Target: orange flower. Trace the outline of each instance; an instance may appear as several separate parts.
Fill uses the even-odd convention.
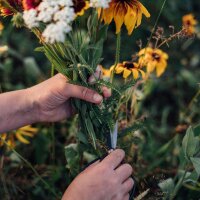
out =
[[[183,22],[183,27],[187,30],[185,31],[187,35],[192,35],[197,31],[195,30],[197,23],[198,25],[198,23],[193,14],[190,14],[183,16],[182,20]]]
[[[138,27],[141,23],[143,13],[146,17],[150,17],[150,15],[146,8],[138,1],[140,0],[112,0],[109,6],[109,8],[104,9],[100,9],[99,12],[100,14],[102,11],[102,19],[106,24],[110,24],[114,18],[114,20],[116,25],[116,33],[117,35],[120,31],[123,24],[124,23],[128,31],[129,36],[132,33],[133,29]]]
[[[164,72],[165,71],[167,66],[168,54],[159,49],[155,49],[148,47],[141,50],[140,51],[138,55],[139,55],[139,63],[141,67],[147,67],[147,72],[150,73],[154,71],[156,68],[156,71],[157,77],[161,76]]]
[[[145,76],[145,72],[142,70],[140,68],[138,63],[128,62],[127,61],[122,63],[117,64],[116,68],[115,69],[115,73],[118,74],[122,74],[123,72],[123,77],[124,79],[128,78],[132,73],[134,80],[138,79],[140,74],[141,74],[142,78],[146,77]],[[114,66],[112,66],[111,69],[112,71],[114,68]]]

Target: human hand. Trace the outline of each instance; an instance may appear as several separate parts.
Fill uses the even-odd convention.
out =
[[[103,97],[96,92],[87,88],[67,83],[67,80],[65,76],[61,74],[58,74],[53,77],[33,87],[28,89],[28,93],[32,99],[35,109],[36,117],[35,122],[54,122],[62,120],[67,118],[71,116],[74,112],[74,111],[71,105],[70,98],[76,98],[81,99],[92,103],[99,104],[103,101]],[[111,96],[110,90],[104,87],[102,89],[103,95],[106,99]]]
[[[130,178],[133,170],[129,164],[121,164],[124,158],[125,154],[123,150],[118,149],[109,154],[105,159],[101,161],[97,161],[97,162],[90,166],[79,175],[75,179],[68,188],[61,200],[120,200],[129,200],[129,192],[132,188],[134,184],[133,178]]]

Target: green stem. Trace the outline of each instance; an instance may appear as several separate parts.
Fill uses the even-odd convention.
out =
[[[187,172],[187,166],[183,175],[180,179],[176,185],[174,190],[172,194],[171,196],[170,194],[170,200],[173,200],[174,199],[181,188],[183,184],[183,182],[186,176]]]
[[[10,150],[11,148],[11,151],[23,161],[34,173],[39,179],[47,188],[57,199],[60,199],[60,196],[56,194],[54,190],[52,190],[51,186],[44,180],[32,165],[31,163],[22,156],[13,148],[4,140],[0,138],[1,141],[5,144],[6,144],[7,148],[8,146]]]
[[[116,68],[118,63],[120,62],[120,57],[121,43],[121,33],[120,31],[117,35],[116,44],[116,48],[115,63],[113,71],[112,69],[111,78],[111,83],[113,83],[114,75],[115,71],[115,67]]]

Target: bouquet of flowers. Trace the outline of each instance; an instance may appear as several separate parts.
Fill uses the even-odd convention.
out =
[[[137,0],[126,1],[110,0],[20,0],[16,1],[12,0],[1,0],[0,7],[1,15],[7,16],[11,15],[13,23],[18,27],[24,26],[32,31],[38,37],[41,46],[35,50],[43,52],[52,64],[52,75],[57,71],[67,77],[68,81],[74,84],[81,85],[95,90],[101,92],[103,87],[109,87],[112,91],[112,97],[103,101],[100,106],[90,104],[80,100],[73,100],[72,104],[78,112],[82,141],[86,141],[91,145],[100,153],[101,145],[106,146],[107,140],[114,128],[116,122],[119,116],[119,109],[122,103],[127,102],[127,96],[125,94],[135,83],[139,78],[145,78],[145,73],[142,69],[142,65],[135,62],[128,62],[120,63],[120,44],[121,28],[124,23],[129,35],[141,24],[143,14],[147,17],[151,17],[146,8]],[[117,43],[116,48],[116,59],[114,65],[108,70],[103,69],[100,65],[102,60],[103,45],[107,35],[108,26],[114,20],[116,27],[116,39]],[[117,84],[115,78],[115,74],[122,74],[125,79],[123,83]]]

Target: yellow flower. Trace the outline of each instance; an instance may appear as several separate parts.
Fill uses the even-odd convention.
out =
[[[14,131],[10,133],[5,133],[1,134],[0,139],[0,147],[4,145],[4,142],[2,141],[6,141],[6,143],[7,143],[9,147],[14,148],[16,145],[16,139],[20,141],[21,143],[26,144],[30,144],[30,140],[29,142],[25,137],[30,137],[32,138],[36,134],[38,130],[37,128],[33,128],[32,126],[26,126],[21,128],[16,131]]]
[[[139,63],[141,67],[147,66],[147,72],[150,73],[154,71],[156,68],[156,73],[157,77],[160,77],[165,71],[167,66],[168,54],[159,49],[155,49],[148,47],[141,50],[140,51],[138,55],[139,55]]]
[[[182,20],[183,24],[183,28],[187,29],[185,30],[187,31],[185,31],[187,35],[192,35],[196,32],[195,28],[198,23],[193,14],[188,14],[184,16],[183,16]]]
[[[134,79],[138,79],[140,74],[141,74],[142,78],[145,78],[145,72],[142,70],[140,68],[138,63],[130,62],[126,62],[128,61],[121,63],[117,64],[116,69],[115,67],[115,72],[116,74],[120,74],[123,73],[123,77],[124,79],[128,78],[132,73]],[[114,66],[112,66],[111,69],[112,71],[114,68]]]
[[[102,76],[105,78],[110,78],[111,74],[111,69],[107,69],[102,66],[100,66],[102,72]]]
[[[4,28],[4,26],[0,21],[0,35],[3,30]]]
[[[26,144],[30,144],[30,143],[24,136],[30,137],[34,137],[35,133],[39,130],[36,128],[34,128],[30,126],[26,126],[24,127],[23,127],[16,131],[15,135],[18,140],[22,143]]]
[[[85,10],[87,10],[90,6],[88,1],[82,0],[73,0],[73,7],[77,16],[81,16],[84,15]]]
[[[103,21],[107,24],[110,24],[114,18],[114,20],[116,25],[116,34],[119,33],[123,24],[124,23],[128,31],[129,36],[132,33],[133,29],[138,27],[141,23],[143,13],[146,17],[150,17],[150,13],[147,10],[139,1],[140,0],[112,0],[110,3],[109,8],[99,10],[99,16],[101,12],[102,12],[101,16]]]

